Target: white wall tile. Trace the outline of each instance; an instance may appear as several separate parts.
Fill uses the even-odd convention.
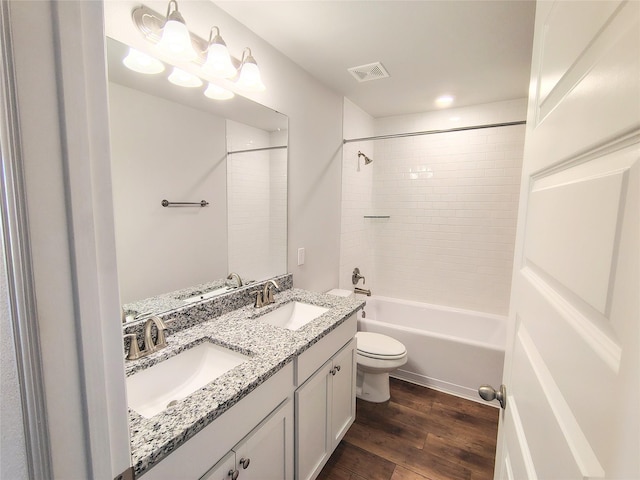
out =
[[[343,208],[340,279],[342,287],[351,287],[350,272],[357,263],[367,278],[367,285],[375,294],[495,313],[506,314],[508,310],[515,229],[524,137],[524,125],[346,144],[344,150],[343,179]],[[444,111],[373,120],[349,102],[345,100],[345,138],[351,138],[347,131],[359,131],[359,136],[371,135],[372,126],[376,134],[399,133],[452,127],[449,118],[454,115],[462,119],[455,126],[524,120],[526,112],[525,99]],[[375,153],[374,163],[356,172],[353,167],[353,154],[364,148]],[[378,215],[389,214],[391,218],[382,222],[363,221],[358,215],[363,211]]]

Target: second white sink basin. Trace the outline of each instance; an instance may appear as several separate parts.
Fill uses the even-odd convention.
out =
[[[217,345],[206,341],[166,360],[126,378],[126,383],[128,402],[129,407],[146,418],[150,418],[172,405],[174,401],[178,401],[186,397],[250,358],[246,355]]]
[[[328,308],[318,306],[299,302],[291,302],[285,304],[278,308],[268,313],[257,318],[257,320],[266,323],[291,330],[297,330],[314,320],[329,310]]]

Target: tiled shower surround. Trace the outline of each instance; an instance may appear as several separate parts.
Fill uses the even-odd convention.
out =
[[[506,315],[508,309],[525,126],[514,126],[352,143],[345,145],[343,167],[343,221],[341,271],[341,287],[351,287],[350,269],[358,265],[367,279],[366,287],[379,295]],[[523,120],[527,105],[521,100],[446,111],[373,120],[374,131],[371,135],[419,131]],[[345,133],[349,122],[363,122],[363,112],[352,105],[345,105]],[[360,149],[375,161],[357,171],[355,160]],[[365,215],[389,216],[389,218],[367,219]]]

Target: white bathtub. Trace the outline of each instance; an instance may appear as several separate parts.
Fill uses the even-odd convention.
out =
[[[507,317],[390,298],[373,296],[366,297],[365,318],[358,312],[358,330],[385,334],[402,342],[408,350],[408,361],[404,366],[389,375],[394,377],[472,400],[481,401],[476,390],[481,384],[490,384],[497,388],[502,382],[502,375],[506,337],[506,327]]]

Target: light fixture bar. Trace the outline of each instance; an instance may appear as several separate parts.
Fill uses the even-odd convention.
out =
[[[132,19],[135,25],[146,39],[154,44],[158,44],[161,40],[163,28],[166,22],[166,18],[143,4],[132,11]],[[197,56],[194,62],[202,66],[205,62],[209,42],[190,32],[191,41],[196,51]],[[230,55],[233,66],[237,68],[242,64],[240,60]]]

